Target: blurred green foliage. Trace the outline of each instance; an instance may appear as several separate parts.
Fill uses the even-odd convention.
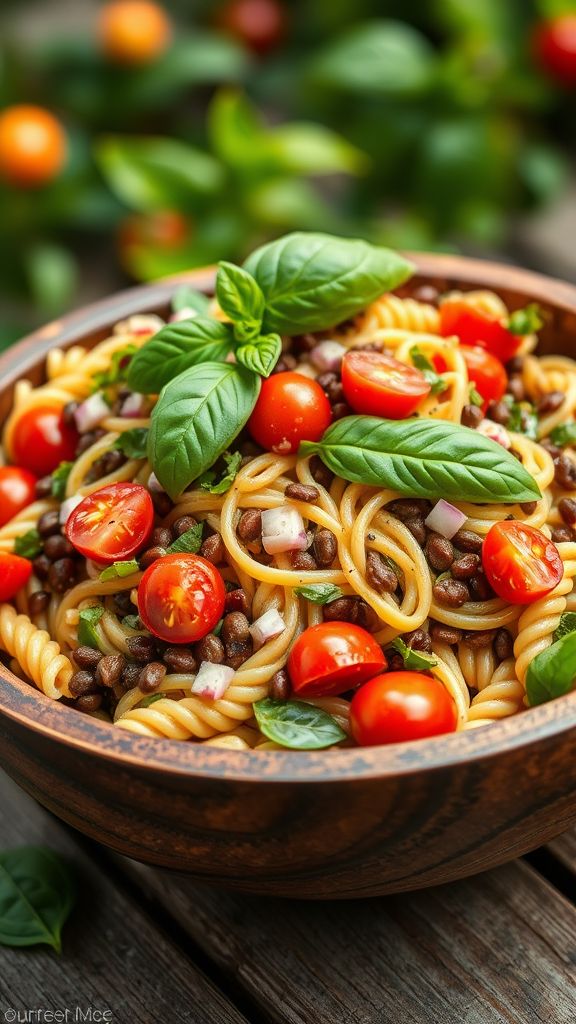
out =
[[[554,197],[562,187],[574,137],[573,98],[545,78],[535,65],[530,41],[537,22],[576,7],[564,0],[359,0],[267,0],[283,6],[287,27],[284,40],[263,57],[220,27],[228,0],[164,1],[174,25],[173,43],[159,59],[140,67],[114,65],[101,51],[93,20],[87,17],[85,30],[69,38],[54,5],[53,32],[42,33],[42,43],[26,42],[10,29],[10,3],[3,4],[8,22],[0,41],[0,106],[31,102],[48,107],[62,120],[69,138],[69,159],[60,177],[35,191],[0,184],[1,292],[4,298],[24,297],[30,312],[0,326],[0,343],[8,343],[26,323],[58,312],[72,301],[79,279],[101,263],[133,278],[146,279],[224,258],[239,259],[263,239],[295,228],[322,229],[412,248],[454,247],[463,242],[495,245],[503,241],[512,217]],[[18,0],[19,22],[26,7],[32,20],[36,4]]]

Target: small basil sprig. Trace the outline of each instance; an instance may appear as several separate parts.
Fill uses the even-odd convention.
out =
[[[75,879],[69,867],[59,855],[47,848],[29,846],[0,851],[0,944],[15,947],[45,944],[61,953],[61,930],[73,907],[76,896]]]
[[[306,585],[294,588],[294,593],[299,596],[303,597],[314,604],[323,605],[333,602],[343,596],[343,591],[336,585],[327,583],[325,584],[314,584]]]
[[[223,494],[227,492],[232,484],[241,466],[242,460],[242,453],[238,451],[233,453],[224,452],[222,458],[226,468],[218,481],[217,478],[218,474],[214,468],[205,472],[195,483],[195,486],[214,494]]]
[[[79,612],[79,620],[77,633],[79,644],[98,649],[100,645],[100,639],[96,627],[104,612],[103,605],[95,605],[84,609]]]
[[[69,476],[74,463],[67,461],[62,461],[59,465],[51,474],[51,495],[61,501],[63,500],[66,494],[66,489]]]
[[[190,553],[197,553],[202,545],[203,526],[203,522],[198,522],[192,527],[177,538],[167,549],[167,554]]]
[[[418,346],[413,346],[410,350],[410,356],[413,366],[420,370],[423,374],[427,382],[430,386],[432,394],[439,394],[447,390],[446,379],[436,372],[432,363],[424,353],[420,350]]]
[[[275,334],[270,334],[256,338],[239,346],[236,352],[236,359],[247,368],[263,377],[268,377],[271,373],[279,359],[282,349],[282,344],[280,336]]]
[[[536,332],[543,326],[543,320],[539,306],[535,303],[532,303],[521,309],[515,311],[509,316],[507,327],[511,333],[522,336]]]
[[[119,560],[110,565],[100,573],[99,579],[104,582],[116,578],[125,578],[140,570],[137,560],[133,559],[131,560]]]
[[[132,390],[146,394],[156,394],[166,384],[191,367],[202,363],[224,360],[234,349],[234,339],[231,326],[209,318],[199,316],[193,319],[165,325],[139,350],[132,360],[128,372],[128,385]]]
[[[267,698],[254,703],[254,711],[260,731],[270,740],[288,748],[298,750],[322,749],[338,743],[347,738],[345,733],[332,716],[323,710],[305,702],[291,700],[283,701]]]
[[[421,651],[417,651],[410,647],[399,637],[396,637],[390,646],[402,656],[405,669],[419,671],[428,671],[433,667],[437,665],[437,660],[434,656]]]
[[[38,531],[34,528],[15,538],[14,545],[14,553],[21,557],[31,560],[37,557],[41,552],[43,548],[43,542]]]
[[[570,692],[576,679],[576,632],[569,632],[535,657],[529,665],[526,680],[526,692],[530,706],[541,704]]]
[[[233,323],[234,334],[237,340],[244,342],[258,337],[261,330],[265,304],[263,292],[253,277],[242,268],[227,262],[220,262],[216,280],[216,296],[220,307]]]
[[[121,451],[127,458],[134,459],[141,459],[146,458],[147,452],[148,428],[140,428],[136,427],[122,432],[114,443],[113,448]]]
[[[299,456],[306,457],[317,453],[331,471],[347,480],[389,488],[412,497],[438,497],[476,502],[514,503],[531,501],[542,497],[538,486],[519,461],[501,446],[475,431],[457,424],[425,418],[392,421],[368,416],[350,416],[337,421],[328,428],[319,442],[301,442]]]

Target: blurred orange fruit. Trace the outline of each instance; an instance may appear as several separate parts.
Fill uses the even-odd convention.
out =
[[[62,169],[67,155],[67,145],[65,132],[60,122],[47,110],[41,107],[30,105],[14,105],[3,110],[0,114],[0,174],[11,183],[23,187],[32,187],[44,184],[54,179]]]
[[[163,8],[151,0],[113,0],[102,8],[99,23],[99,33],[103,50],[107,57],[120,64],[136,65],[150,63],[164,53],[170,42],[172,34],[172,27],[169,17]]]
[[[276,0],[229,0],[218,14],[218,23],[220,27],[241,41],[249,49],[258,54],[263,55],[276,48],[282,40],[286,31],[286,15],[284,7]]]

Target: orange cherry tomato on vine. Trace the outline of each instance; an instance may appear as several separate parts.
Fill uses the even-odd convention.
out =
[[[506,392],[508,383],[508,378],[503,364],[487,350],[479,347],[463,346],[460,351],[466,363],[469,379],[484,400],[483,411],[485,411],[489,402],[500,400]]]
[[[536,58],[541,68],[549,77],[562,86],[569,87],[576,87],[576,14],[567,13],[540,24],[535,31],[533,47]]]
[[[353,350],[347,352],[343,358],[341,372],[344,395],[347,402],[356,413],[394,419],[408,418],[416,409],[423,399],[429,395],[431,387],[421,371],[382,353],[369,351]]]
[[[100,14],[99,33],[103,50],[106,56],[116,63],[130,65],[139,65],[151,63],[165,52],[170,42],[172,34],[171,22],[165,10],[152,0],[113,0],[104,6]]]
[[[563,578],[563,563],[556,545],[536,528],[515,520],[505,520],[494,525],[485,538],[482,549],[482,560],[485,574],[492,588],[501,599],[512,604],[530,604],[551,592]]]
[[[452,732],[457,729],[457,709],[454,701],[443,684],[436,678],[412,671],[398,671],[376,676],[362,686],[353,697],[350,708],[351,735],[360,746],[369,746],[415,740]]]
[[[440,335],[447,337],[456,335],[463,346],[478,346],[486,349],[504,364],[515,356],[522,341],[521,336],[514,334],[503,325],[500,320],[492,317],[486,312],[476,309],[463,299],[448,299],[440,305]]]
[[[0,553],[0,601],[9,601],[16,595],[21,588],[25,586],[32,574],[32,564],[28,559],[9,553]]]
[[[171,644],[181,644],[195,642],[211,632],[223,614],[226,594],[224,582],[221,575],[211,562],[195,554],[173,554],[157,559],[145,572],[138,587],[138,610],[143,623],[152,634]]]
[[[286,31],[286,13],[284,7],[276,0],[230,0],[218,16],[218,23],[221,28],[240,41],[249,49],[261,56],[278,47],[284,36]]]
[[[40,477],[50,474],[57,468],[62,461],[74,461],[79,436],[75,428],[65,423],[61,406],[52,404],[34,406],[25,411],[18,418],[14,429],[12,446],[14,461]]]
[[[131,559],[146,543],[153,529],[154,509],[149,492],[141,485],[129,482],[120,482],[105,486],[87,496],[74,508],[67,521],[65,528],[66,537],[82,555],[97,562],[106,563]]]
[[[15,466],[2,466],[0,470],[0,528],[14,516],[33,501],[35,497],[35,490],[37,479],[33,474],[26,469]]]
[[[330,621],[306,628],[295,642],[290,653],[287,666],[295,696],[321,697],[340,694],[358,686],[372,676],[386,668],[387,662],[382,650],[370,633],[358,626],[346,622]]]
[[[61,171],[66,160],[67,152],[66,134],[61,124],[51,112],[41,107],[30,105],[17,105],[7,108],[0,113],[0,173],[8,182],[20,187],[31,187],[43,185],[53,180]]]
[[[314,380],[296,372],[281,372],[263,380],[259,396],[247,425],[252,438],[265,449],[283,455],[295,453],[301,441],[318,441],[331,422],[332,415],[330,403],[320,385]]]

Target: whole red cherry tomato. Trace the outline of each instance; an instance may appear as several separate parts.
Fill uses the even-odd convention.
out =
[[[138,587],[138,608],[141,619],[148,630],[156,636],[171,644],[193,643],[211,631],[223,615],[226,593],[222,577],[214,565],[198,555],[185,553],[169,555],[158,559],[145,571]]]
[[[26,469],[15,466],[2,466],[0,470],[0,527],[6,523],[26,506],[33,502],[35,495],[36,477]]]
[[[387,663],[381,648],[370,633],[358,626],[341,621],[330,621],[306,628],[295,642],[290,653],[287,666],[295,695],[314,697],[336,695],[356,687],[386,667]]]
[[[75,428],[66,424],[63,418],[62,407],[54,404],[47,404],[42,406],[34,406],[25,411],[18,417],[13,436],[13,453],[14,461],[40,477],[52,473],[62,461],[73,461],[79,437]]]
[[[540,24],[537,28],[534,35],[534,52],[539,63],[544,72],[556,82],[565,87],[576,87],[576,13],[567,13]]]
[[[446,337],[456,335],[464,346],[478,346],[486,349],[504,364],[516,355],[522,340],[521,335],[515,335],[497,319],[485,312],[477,309],[463,299],[447,299],[440,305],[440,334]]]
[[[429,395],[431,387],[421,371],[382,353],[369,351],[353,350],[346,353],[342,362],[342,384],[346,401],[356,413],[394,419],[402,419],[411,415],[423,399]]]
[[[461,353],[466,363],[469,379],[484,400],[483,411],[486,411],[487,406],[490,401],[499,401],[506,392],[508,383],[506,371],[502,363],[488,351],[480,347],[462,346]]]
[[[457,713],[455,702],[443,684],[436,678],[412,671],[399,671],[376,676],[363,685],[353,697],[350,709],[350,720],[352,736],[361,747],[415,740],[456,731]]]
[[[149,492],[140,484],[128,482],[119,482],[103,487],[87,496],[74,508],[67,521],[65,528],[66,537],[80,553],[86,557],[102,563],[111,563],[132,558],[146,543],[152,531],[154,516],[154,508]]]
[[[483,543],[482,558],[485,575],[496,594],[504,601],[514,604],[529,604],[546,595],[556,587],[563,577],[563,563],[556,545],[536,528],[515,520],[506,520],[493,525]]]
[[[284,7],[276,0],[229,0],[218,17],[219,26],[244,44],[247,48],[260,55],[266,54],[277,47],[284,37],[286,29],[286,15]]]
[[[0,553],[0,601],[10,601],[17,593],[28,581],[32,573],[32,564],[28,559],[9,553]]]
[[[296,372],[281,372],[263,380],[259,396],[247,425],[252,438],[265,449],[283,455],[295,453],[301,441],[318,441],[331,422],[331,406],[323,390],[316,381]]]

